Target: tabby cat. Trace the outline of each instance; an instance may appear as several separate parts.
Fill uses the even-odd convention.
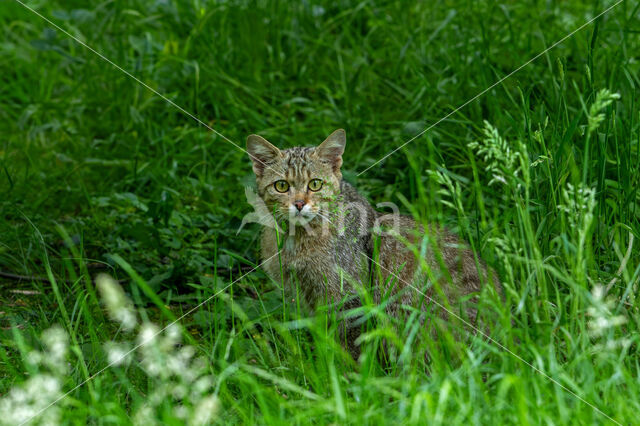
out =
[[[443,228],[429,225],[429,238],[438,250],[427,250],[425,256],[416,256],[421,250],[409,250],[408,245],[421,243],[426,231],[410,217],[397,214],[383,214],[375,211],[368,201],[351,185],[342,179],[341,169],[346,140],[345,130],[338,129],[317,147],[298,147],[280,150],[259,135],[250,135],[247,140],[247,148],[256,178],[258,194],[278,222],[287,228],[264,226],[261,237],[261,256],[267,274],[278,282],[282,281],[291,289],[297,286],[312,309],[320,304],[341,302],[340,311],[358,306],[362,288],[369,288],[377,304],[384,296],[394,298],[386,307],[387,313],[397,318],[407,306],[437,309],[431,302],[436,298],[453,306],[467,295],[478,292],[488,280],[486,268],[460,239]],[[356,342],[360,328],[345,320],[343,338],[347,347],[355,357],[359,352]],[[468,320],[475,321],[476,309],[471,305],[455,312],[465,312]]]

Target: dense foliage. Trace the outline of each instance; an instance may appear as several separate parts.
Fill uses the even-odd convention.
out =
[[[377,161],[614,4],[610,1],[441,1],[298,2],[177,0],[75,1],[29,1],[25,3],[131,74],[122,72],[14,0],[6,0],[0,8],[4,38],[0,46],[0,273],[0,408],[16,411],[24,393],[45,389],[28,407],[35,412],[70,390],[41,420],[66,423],[197,422],[198,410],[208,410],[219,423],[324,423],[565,424],[636,423],[640,407],[638,282],[640,278],[640,229],[639,2],[626,0],[382,161]],[[361,308],[370,320],[360,363],[354,363],[335,341],[335,328],[322,310],[314,314],[290,299],[259,270],[245,275],[258,261],[256,223],[239,229],[243,216],[251,211],[243,189],[254,184],[250,163],[242,148],[247,134],[259,133],[281,147],[316,144],[339,126],[348,131],[343,175],[374,203],[392,200],[419,220],[444,222],[461,234],[501,275],[505,290],[505,303],[486,302],[500,313],[500,325],[487,330],[491,338],[461,331],[434,339],[414,321],[396,323],[370,304]],[[143,336],[179,317],[180,328],[171,327],[157,344],[160,362],[134,350],[127,360],[100,371]],[[125,308],[131,325],[103,310],[108,293]],[[152,369],[156,362],[194,372],[181,378]],[[94,278],[106,271],[126,290],[102,275],[112,292],[99,295]],[[384,363],[375,353],[383,338],[396,348]],[[220,133],[214,133],[169,103],[168,99]]]

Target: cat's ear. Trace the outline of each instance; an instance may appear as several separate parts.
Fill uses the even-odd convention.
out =
[[[258,176],[262,176],[264,170],[269,164],[282,157],[281,151],[262,137],[258,135],[253,134],[248,136],[246,144],[248,153],[253,163],[253,167],[254,173]]]
[[[339,170],[342,164],[342,155],[344,151],[346,143],[346,134],[344,129],[337,129],[330,136],[315,149],[315,153],[321,160],[332,164],[334,172],[335,171]]]

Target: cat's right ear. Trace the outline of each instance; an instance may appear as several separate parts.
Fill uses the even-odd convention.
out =
[[[248,136],[246,144],[247,146],[247,151],[253,163],[253,167],[254,173],[258,176],[262,176],[264,170],[269,164],[282,157],[281,151],[262,137],[258,135],[253,134]]]
[[[315,154],[322,160],[332,165],[334,172],[339,171],[342,164],[342,155],[343,155],[346,143],[346,135],[344,129],[337,129],[323,142],[315,149]]]

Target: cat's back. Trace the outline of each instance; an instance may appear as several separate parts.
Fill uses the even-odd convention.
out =
[[[354,186],[343,180],[340,184],[340,197],[338,207],[339,227],[339,234],[344,237],[346,235],[347,239],[354,238],[360,239],[364,249],[369,246],[372,229],[379,215],[373,208],[367,199],[359,193]]]
[[[361,203],[367,206],[373,210],[370,205],[366,198],[361,195],[354,186],[344,180],[340,181],[340,193],[344,202],[351,203]]]

